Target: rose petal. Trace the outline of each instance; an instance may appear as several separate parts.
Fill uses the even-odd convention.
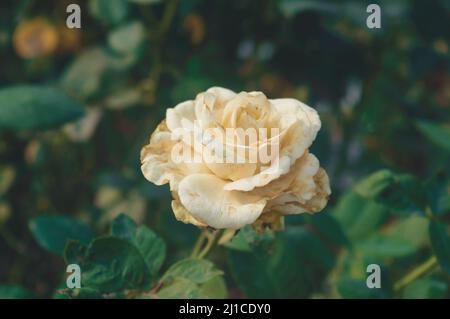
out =
[[[212,227],[220,229],[225,228],[238,229],[248,224],[252,223],[259,217],[265,206],[266,200],[245,193],[233,191],[224,191],[225,182],[216,176],[209,174],[194,174],[186,177],[180,182],[178,194],[183,205],[193,217],[204,222]]]

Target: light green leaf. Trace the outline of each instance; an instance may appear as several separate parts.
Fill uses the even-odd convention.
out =
[[[361,196],[353,192],[346,192],[340,200],[334,210],[333,215],[340,224],[349,239],[353,241],[368,237],[379,228],[379,227],[386,219],[389,213],[388,209],[384,206]]]
[[[33,85],[20,85],[7,88],[0,89],[0,129],[13,130],[45,129],[52,128],[79,118],[84,114],[82,105],[72,98],[55,88],[45,86]]]
[[[90,0],[88,4],[88,9],[91,14],[98,20],[106,24],[111,25],[116,25],[125,20],[128,15],[129,11],[129,5],[127,0]]]
[[[119,27],[109,34],[108,38],[108,42],[111,48],[117,52],[121,54],[136,54],[139,49],[145,41],[146,34],[145,33],[145,29],[142,23],[137,21],[135,21]]]
[[[164,275],[161,280],[162,281],[168,280],[171,278],[175,278],[180,277],[188,279],[196,283],[200,284],[204,283],[217,276],[223,274],[223,272],[215,267],[213,263],[207,260],[201,259],[187,258],[176,263],[169,268]]]
[[[364,197],[374,199],[378,197],[384,191],[395,182],[395,175],[391,171],[387,170],[381,170],[372,174],[365,178],[361,181],[354,187],[354,191],[360,195]]]
[[[370,238],[358,244],[357,247],[366,256],[376,258],[397,258],[407,256],[417,251],[417,246],[410,242],[397,237],[389,236],[385,236],[377,234]]]
[[[62,216],[42,216],[32,219],[29,223],[29,227],[36,240],[41,247],[58,255],[63,256],[66,241],[71,240],[77,240],[85,244],[89,243],[93,236],[91,229],[87,225],[83,224],[78,221],[68,217]]]
[[[178,277],[173,280],[172,282],[167,285],[164,285],[162,289],[157,293],[158,298],[165,299],[192,299],[200,297],[200,289],[198,285],[194,282],[186,278]]]
[[[121,85],[123,80],[121,75],[134,61],[112,55],[104,49],[100,47],[94,47],[85,50],[70,64],[64,72],[61,81],[63,87],[69,92],[83,99],[88,99],[101,97],[117,88]]]
[[[199,293],[200,297],[200,298],[204,298],[223,299],[227,297],[228,291],[227,293],[227,288],[223,276],[218,276],[214,277],[208,281],[201,285]]]

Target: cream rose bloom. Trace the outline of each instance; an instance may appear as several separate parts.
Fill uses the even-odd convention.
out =
[[[245,92],[237,93],[224,88],[214,87],[197,95],[196,99],[183,102],[167,110],[166,119],[162,121],[150,137],[150,142],[141,151],[141,168],[145,178],[157,185],[169,183],[173,198],[172,207],[177,220],[203,227],[209,226],[218,229],[238,229],[249,224],[260,229],[268,225],[274,228],[282,226],[283,216],[288,214],[311,213],[318,212],[324,208],[331,193],[328,176],[316,157],[308,151],[321,126],[319,116],[315,110],[295,99],[268,99],[262,92]],[[259,162],[231,163],[211,163],[211,161],[189,162],[180,163],[173,160],[172,155],[173,148],[181,143],[190,143],[180,131],[190,134],[198,123],[204,128],[217,128],[221,130],[228,128],[277,128],[279,132],[279,150],[277,160],[267,165],[263,165]]]

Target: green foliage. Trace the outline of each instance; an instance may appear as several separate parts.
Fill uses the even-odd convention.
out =
[[[229,1],[123,0],[89,0],[82,3],[82,29],[67,29],[64,23],[68,15],[58,1],[9,1],[0,13],[0,298],[241,298],[450,298],[450,226],[450,111],[449,1],[379,1],[382,11],[382,29],[367,29],[366,22],[368,1],[294,0]],[[317,157],[329,176],[332,194],[325,210],[317,214],[286,216],[282,232],[267,229],[261,234],[248,227],[240,230],[231,240],[214,247],[200,260],[192,249],[203,230],[177,221],[172,212],[170,187],[155,186],[144,179],[139,166],[139,152],[168,109],[212,86],[222,86],[238,91],[262,91],[270,98],[296,98],[318,110],[322,127],[309,151]],[[82,289],[67,289],[62,257],[66,265],[77,264],[81,266]],[[368,289],[366,282],[368,264],[381,265],[382,288]],[[20,36],[28,24],[34,32]]]
[[[166,247],[164,241],[148,228],[144,226],[137,227],[132,220],[125,215],[121,215],[113,221],[112,231],[112,235],[128,241],[136,247],[145,261],[149,273],[152,277],[156,276],[161,267],[166,255]]]
[[[11,285],[0,285],[0,299],[31,299],[35,298],[34,294],[28,290],[19,286]]]
[[[118,24],[123,21],[127,16],[129,12],[129,6],[127,0],[89,0],[89,10],[92,15],[101,22],[105,24],[114,25]]]
[[[440,265],[444,271],[448,274],[450,274],[450,237],[448,229],[448,226],[439,222],[431,221],[429,228],[430,238],[432,246]]]
[[[1,89],[0,92],[0,129],[5,130],[26,130],[51,128],[76,119],[83,115],[83,108],[77,101],[58,90],[59,89],[42,86],[20,85]]]
[[[157,294],[158,298],[225,298],[227,293],[225,283],[222,276],[223,272],[217,269],[210,261],[197,259],[188,258],[180,261],[171,266],[165,273],[160,280],[162,287]]]
[[[415,177],[407,174],[395,174],[388,170],[382,170],[377,172],[376,172],[365,178],[354,186],[354,191],[364,197],[375,200],[387,206],[397,213],[403,214],[419,213],[425,211],[425,190]]]
[[[420,279],[412,283],[405,288],[403,292],[403,298],[410,299],[430,299],[443,298],[448,290],[448,284],[444,282],[432,279],[426,278],[424,279]]]
[[[327,243],[309,230],[302,224],[292,224],[286,228],[286,234],[273,234],[267,233],[258,235],[249,229],[244,228],[228,245],[229,249],[229,260],[231,269],[239,285],[248,297],[253,298],[304,298],[313,291],[312,281],[315,276],[328,272],[335,265],[335,257]]]
[[[64,251],[65,245],[68,240],[77,240],[85,244],[89,243],[93,236],[93,234],[90,228],[74,219],[63,216],[40,216],[30,221],[29,226],[31,232],[41,247],[57,255],[62,256]]]
[[[418,121],[417,124],[418,129],[431,141],[440,147],[450,153],[450,127],[443,127],[434,123],[427,121]]]

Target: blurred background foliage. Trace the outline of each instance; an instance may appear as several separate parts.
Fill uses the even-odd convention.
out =
[[[233,1],[171,0],[5,1],[0,6],[0,298],[54,297],[222,297],[305,298],[449,298],[450,268],[450,54],[450,1],[380,0],[382,29],[367,29],[366,24],[368,1],[249,0]],[[316,108],[322,118],[322,129],[312,148],[330,176],[333,194],[324,213],[287,217],[285,232],[275,233],[269,230],[259,236],[245,227],[233,240],[213,249],[206,260],[188,259],[200,230],[176,221],[171,211],[169,189],[148,184],[140,172],[139,151],[168,108],[212,86],[223,86],[237,91],[260,90],[270,97],[295,97]],[[74,294],[65,290],[65,264],[74,261],[84,264],[83,289]],[[382,289],[368,289],[366,266],[374,262],[382,268]],[[81,8],[81,29],[66,28],[66,6],[77,2]]]

